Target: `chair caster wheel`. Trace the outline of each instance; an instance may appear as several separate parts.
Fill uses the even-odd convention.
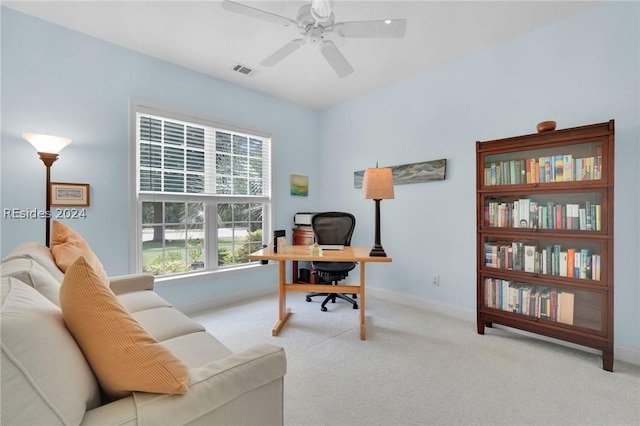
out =
[[[353,304],[353,309],[358,309],[358,304],[356,303],[357,304]]]
[[[357,294],[353,294],[352,297],[353,299],[357,299]]]
[[[311,298],[307,297],[306,300],[306,302],[311,302],[312,301]]]
[[[327,310],[327,308],[325,307],[321,307],[321,311],[326,312]]]

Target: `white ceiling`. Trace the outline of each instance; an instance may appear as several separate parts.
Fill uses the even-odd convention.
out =
[[[334,35],[330,36],[355,69],[354,73],[342,79],[337,76],[314,45],[307,44],[272,68],[259,65],[260,61],[299,35],[295,27],[288,28],[222,9],[220,1],[2,1],[2,5],[89,35],[243,86],[316,110],[321,110],[346,100],[453,61],[464,56],[516,37],[594,6],[597,2],[567,1],[423,1],[335,0],[333,8],[337,22],[397,18],[407,18],[406,37],[399,39],[347,39]],[[298,8],[311,0],[268,1],[237,0],[244,4],[295,19]],[[231,70],[238,63],[256,69],[256,75],[247,77]]]

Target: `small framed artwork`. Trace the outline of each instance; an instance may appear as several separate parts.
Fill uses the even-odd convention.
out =
[[[53,182],[50,184],[51,194],[51,206],[89,206],[90,200],[90,184],[68,183]]]
[[[308,187],[309,183],[308,180],[308,176],[298,175],[292,174],[290,182],[291,188],[291,195],[296,196],[308,196]]]

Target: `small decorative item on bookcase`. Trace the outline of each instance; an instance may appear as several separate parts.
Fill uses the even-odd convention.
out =
[[[556,122],[554,121],[544,121],[537,124],[537,131],[540,132],[552,131],[556,129]]]

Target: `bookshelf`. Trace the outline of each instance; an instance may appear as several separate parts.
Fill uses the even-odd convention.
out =
[[[613,270],[614,120],[602,123],[476,143],[477,201],[477,333],[484,334],[485,328],[498,324],[601,350],[604,370],[613,371]]]

